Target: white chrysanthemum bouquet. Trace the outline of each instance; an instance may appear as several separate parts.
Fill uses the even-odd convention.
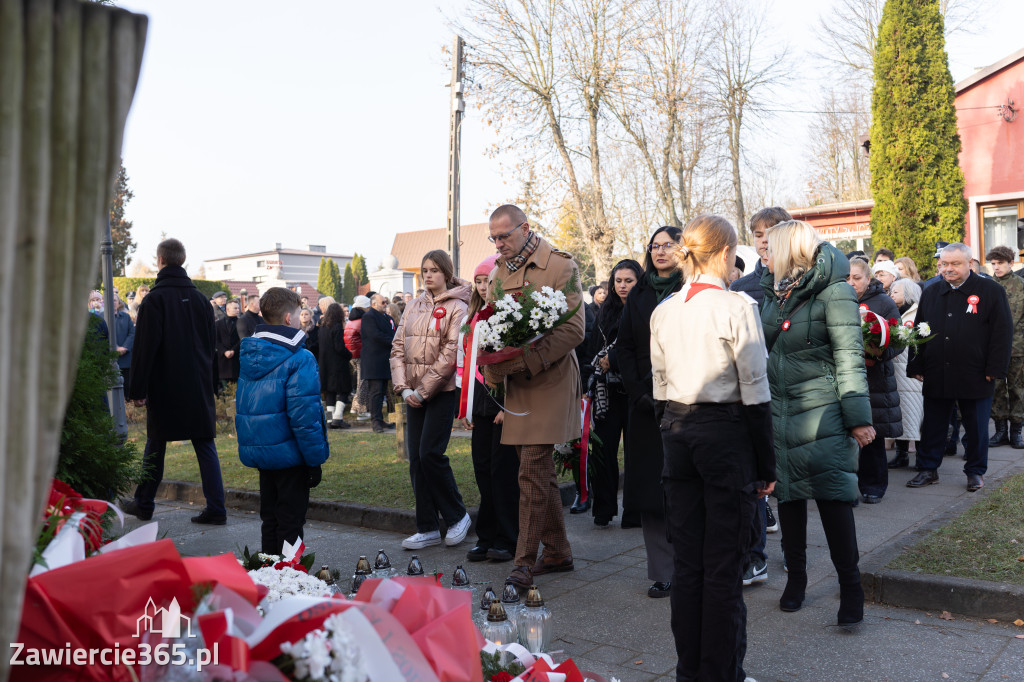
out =
[[[483,353],[478,359],[479,364],[491,364],[502,361],[506,357],[489,357],[487,355],[513,349],[524,350],[543,335],[569,320],[580,309],[578,304],[571,312],[568,308],[567,295],[575,293],[577,284],[574,278],[563,290],[556,290],[546,285],[538,290],[528,283],[520,292],[505,293],[500,281],[496,282],[494,292],[495,299],[478,313],[475,331],[477,346]]]
[[[281,644],[282,657],[274,661],[290,680],[326,682],[367,682],[368,676],[360,657],[360,650],[349,626],[340,614],[334,614],[325,620],[322,628],[311,631],[297,642]]]

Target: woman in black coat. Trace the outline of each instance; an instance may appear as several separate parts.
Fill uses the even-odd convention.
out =
[[[650,317],[658,303],[682,287],[682,276],[670,251],[680,239],[681,228],[666,225],[654,232],[648,245],[643,276],[627,297],[620,321],[616,346],[622,381],[628,397],[629,412],[626,440],[625,474],[623,490],[623,507],[640,513],[648,561],[648,577],[655,581],[647,593],[651,597],[669,597],[673,563],[673,550],[668,538],[661,479],[664,457],[659,421],[653,396],[653,382],[650,355]]]
[[[350,362],[353,356],[345,345],[344,336],[345,321],[343,308],[338,304],[333,302],[328,307],[321,321],[319,335],[319,362],[321,389],[325,395],[327,406],[333,406],[333,419],[328,423],[329,428],[340,429],[350,428],[349,424],[342,419],[344,413],[345,405],[349,401],[352,390],[352,380]]]
[[[625,301],[629,293],[643,276],[640,264],[629,258],[616,264],[609,278],[609,295],[598,311],[596,323],[591,335],[587,359],[593,370],[590,386],[592,397],[603,395],[604,400],[595,402],[595,409],[604,413],[594,418],[594,431],[603,444],[601,456],[595,463],[592,487],[594,495],[593,508],[594,524],[600,527],[607,527],[613,517],[619,513],[617,503],[619,471],[617,458],[618,446],[628,423],[628,400],[622,381],[616,342]],[[625,456],[629,457],[628,442]],[[623,525],[627,521],[623,513]]]
[[[859,489],[866,504],[879,504],[887,489],[888,481],[888,467],[885,446],[885,438],[896,438],[902,435],[902,416],[893,360],[900,352],[890,345],[879,352],[865,351],[865,360],[873,423],[876,433],[875,439],[861,448],[859,453],[858,480]],[[900,320],[899,310],[895,303],[884,291],[883,285],[877,279],[872,279],[870,267],[866,261],[856,258],[851,261],[848,281],[855,289],[861,311],[873,312],[885,320],[893,319]]]

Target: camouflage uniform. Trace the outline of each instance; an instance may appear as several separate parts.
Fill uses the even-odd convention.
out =
[[[1024,281],[1012,272],[1001,278],[995,278],[1006,290],[1014,323],[1014,332],[1010,364],[1007,379],[996,379],[995,390],[991,415],[997,425],[1002,421],[1007,420],[1014,424],[1024,423]]]

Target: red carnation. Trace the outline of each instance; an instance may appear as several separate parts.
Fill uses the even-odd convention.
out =
[[[501,671],[491,676],[490,682],[510,682],[515,679],[510,673],[505,671]]]
[[[518,301],[522,301],[525,296],[525,294],[521,291],[512,294],[513,299],[518,302]]]
[[[62,496],[71,499],[78,499],[82,498],[82,495],[76,491],[69,485],[55,478],[54,477],[52,485],[52,491],[58,493]]]
[[[888,318],[887,323],[890,327],[894,326],[898,326],[900,325],[900,321],[895,318]]]
[[[495,310],[492,304],[489,304],[486,306],[477,313],[477,320],[482,321],[487,320],[495,314]]]
[[[870,325],[869,332],[872,334],[881,334],[881,326],[879,322],[875,322]]]

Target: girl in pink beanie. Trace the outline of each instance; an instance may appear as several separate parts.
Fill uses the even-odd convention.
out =
[[[480,493],[480,502],[476,528],[478,539],[476,545],[466,553],[469,561],[510,561],[514,556],[518,538],[519,495],[518,476],[519,460],[514,446],[501,444],[503,413],[497,398],[491,396],[489,388],[481,381],[475,388],[474,404],[467,408],[467,420],[472,430],[472,457],[475,477]],[[471,320],[485,306],[490,274],[498,258],[496,254],[486,259],[475,268],[473,286],[467,319]],[[468,352],[468,341],[464,336],[460,338],[458,367],[462,367],[464,354]],[[476,379],[472,377],[461,376],[463,381]]]

